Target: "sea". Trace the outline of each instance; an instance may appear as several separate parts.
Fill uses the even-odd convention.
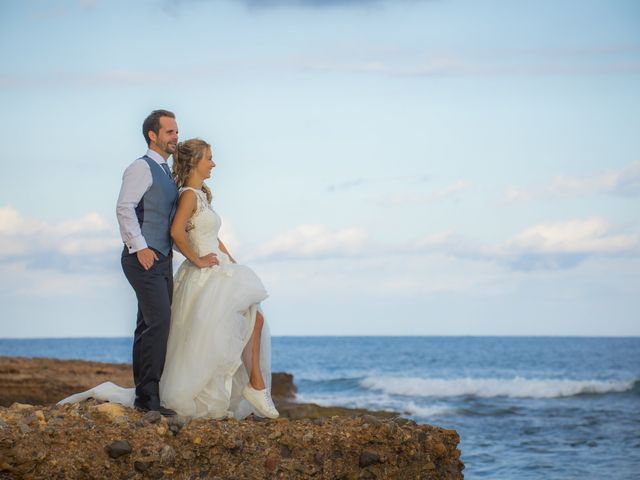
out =
[[[421,423],[458,430],[465,479],[640,479],[640,338],[545,337],[293,337],[272,337],[272,371],[285,371],[294,374],[299,400],[321,404],[396,411]],[[0,339],[0,355],[78,359],[122,363],[130,363],[131,338],[73,338],[69,339]]]

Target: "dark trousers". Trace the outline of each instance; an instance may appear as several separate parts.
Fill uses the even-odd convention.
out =
[[[133,350],[133,372],[136,389],[136,402],[154,410],[160,406],[159,391],[159,382],[164,368],[168,338],[170,326],[173,285],[172,255],[165,256],[156,251],[159,259],[149,270],[145,270],[139,262],[136,254],[130,254],[124,249],[121,261],[124,274],[136,293],[138,304],[137,323],[134,335]]]

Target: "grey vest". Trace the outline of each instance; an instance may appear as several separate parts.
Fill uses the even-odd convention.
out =
[[[171,252],[172,242],[170,234],[170,226],[175,214],[178,191],[173,179],[169,177],[158,163],[145,155],[141,158],[146,161],[149,166],[152,176],[152,185],[139,202],[135,210],[141,229],[142,234],[146,241],[148,246],[167,256]]]

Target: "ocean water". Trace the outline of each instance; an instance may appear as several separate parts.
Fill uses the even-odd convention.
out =
[[[466,479],[640,479],[640,338],[506,337],[274,337],[273,342],[273,370],[293,373],[300,400],[322,404],[396,410],[418,421],[457,430],[461,437],[461,447]],[[30,340],[0,339],[0,355],[76,358],[112,362],[130,362],[131,338],[100,339],[44,339]]]

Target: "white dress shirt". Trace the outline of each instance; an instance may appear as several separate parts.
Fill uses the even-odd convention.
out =
[[[127,248],[130,253],[134,253],[147,247],[147,243],[141,232],[141,228],[135,210],[143,196],[149,189],[152,184],[152,176],[149,165],[143,158],[137,159],[126,168],[123,174],[121,188],[117,203],[116,212],[122,239]],[[161,166],[167,163],[161,155],[150,149],[145,154]]]

